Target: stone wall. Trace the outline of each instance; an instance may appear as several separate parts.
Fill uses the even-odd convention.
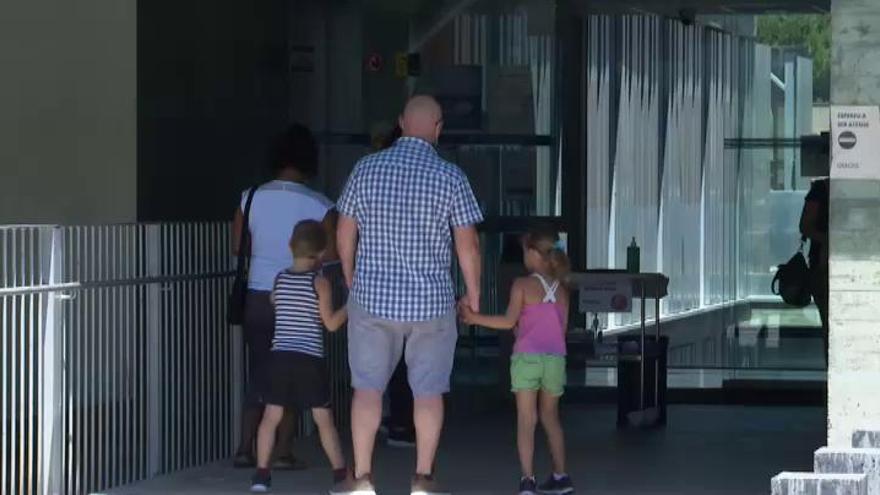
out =
[[[847,446],[854,430],[880,428],[880,180],[874,181],[833,181],[831,191],[830,239],[831,262],[829,401],[829,445],[833,447]],[[832,104],[880,105],[880,3],[875,0],[833,0],[832,5]]]

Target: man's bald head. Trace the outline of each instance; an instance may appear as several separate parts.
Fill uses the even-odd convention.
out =
[[[439,138],[443,123],[442,110],[440,106],[434,98],[429,96],[415,96],[409,100],[399,120],[400,127],[402,131],[402,135],[406,137],[414,137],[426,140],[431,143],[436,144]]]

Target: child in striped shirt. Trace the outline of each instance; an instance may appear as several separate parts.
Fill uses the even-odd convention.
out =
[[[268,468],[278,425],[282,418],[285,407],[295,407],[301,410],[310,409],[319,433],[322,446],[332,466],[334,483],[346,481],[347,471],[345,461],[330,407],[330,392],[327,367],[324,354],[324,328],[332,332],[338,330],[348,318],[345,307],[333,312],[330,282],[319,273],[323,255],[328,243],[323,226],[318,222],[306,219],[295,226],[290,244],[294,260],[293,266],[279,273],[275,280],[272,299],[275,310],[275,328],[271,350],[270,379],[263,418],[259,428],[257,442],[257,470],[252,480],[251,492],[268,492],[271,486],[271,475]]]

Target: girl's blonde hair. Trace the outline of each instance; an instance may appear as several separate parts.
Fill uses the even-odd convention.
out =
[[[547,261],[550,271],[550,275],[554,278],[566,283],[570,270],[570,261],[565,251],[559,244],[560,239],[557,230],[550,225],[536,224],[530,227],[524,238],[527,247],[536,251]]]

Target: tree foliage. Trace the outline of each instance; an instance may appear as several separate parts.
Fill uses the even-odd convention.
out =
[[[829,15],[800,14],[796,15],[787,15],[767,15],[758,17],[758,37],[761,42],[771,46],[784,47],[798,46],[804,47],[813,60],[813,78],[814,100],[829,102],[830,90],[831,35],[830,24],[831,20]]]

